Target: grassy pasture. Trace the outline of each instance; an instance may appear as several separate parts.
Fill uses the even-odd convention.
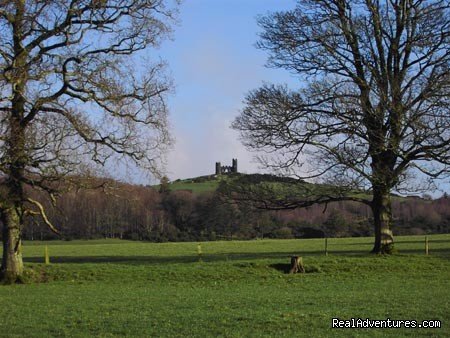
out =
[[[219,181],[194,182],[187,180],[189,181],[186,181],[174,182],[169,185],[171,191],[184,190],[188,190],[198,194],[198,193],[211,192],[216,190],[219,184]]]
[[[201,243],[201,262],[199,260],[197,243],[169,243],[157,244],[114,240],[55,242],[28,242],[23,246],[28,278],[43,281],[38,283],[0,287],[0,336],[9,337],[113,337],[117,336],[158,337],[324,337],[332,336],[349,337],[450,336],[450,235],[430,235],[430,256],[424,256],[424,236],[396,237],[398,253],[390,257],[369,255],[373,238],[329,239],[329,256],[324,255],[324,240],[268,240]],[[381,319],[442,320],[442,329],[331,329],[332,317]],[[290,254],[302,254],[307,273],[295,275],[285,274]],[[43,265],[44,245],[48,245],[52,263],[48,266]]]
[[[170,191],[174,191],[185,190],[190,191],[195,194],[201,194],[207,192],[211,192],[216,191],[219,185],[220,181],[228,179],[227,175],[219,178],[216,178],[212,176],[208,177],[206,176],[204,177],[193,178],[191,179],[177,180],[169,183],[168,187]],[[160,185],[155,185],[154,188],[158,190],[160,189]]]

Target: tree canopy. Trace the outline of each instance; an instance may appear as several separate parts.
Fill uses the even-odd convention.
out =
[[[450,80],[450,54],[449,41],[450,5],[448,1],[405,0],[375,1],[320,0],[316,1],[298,1],[295,9],[260,17],[258,21],[263,30],[257,46],[269,53],[268,66],[289,70],[299,81],[298,89],[290,89],[285,85],[266,84],[247,95],[244,108],[232,125],[240,132],[244,143],[248,148],[265,153],[259,158],[263,163],[275,169],[287,169],[301,178],[371,192],[372,199],[360,199],[373,209],[376,236],[374,251],[381,252],[392,243],[390,194],[393,190],[407,192],[428,189],[435,179],[448,177],[450,166],[450,112],[449,108]],[[344,194],[341,199],[350,198]]]
[[[167,125],[167,110],[165,98],[171,87],[170,81],[164,74],[164,62],[150,55],[147,51],[158,46],[163,39],[167,38],[176,13],[176,4],[163,0],[73,0],[39,1],[0,1],[0,25],[2,33],[0,39],[0,173],[4,179],[5,188],[0,200],[0,209],[4,230],[4,247],[1,273],[9,280],[14,280],[21,274],[20,231],[25,216],[37,214],[46,219],[42,203],[27,196],[25,187],[47,191],[52,197],[60,188],[70,186],[70,176],[90,173],[92,165],[103,166],[111,159],[127,158],[153,173],[157,173],[161,152],[170,142]]]

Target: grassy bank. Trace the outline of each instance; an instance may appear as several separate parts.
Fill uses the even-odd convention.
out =
[[[248,337],[271,336],[275,337],[368,336],[450,336],[450,295],[448,291],[450,276],[450,235],[430,236],[430,256],[424,256],[424,237],[397,237],[397,248],[399,253],[391,257],[369,255],[372,238],[330,239],[328,245],[329,256],[324,256],[324,240],[270,240],[201,243],[201,256],[198,255],[198,243],[169,243],[159,244],[119,241],[27,242],[23,248],[29,278],[42,281],[41,283],[0,287],[0,335],[7,337],[18,336],[36,337],[51,336],[147,336]],[[438,329],[331,329],[332,317],[382,319],[441,320],[443,328]],[[307,274],[290,275],[285,273],[291,254],[303,255]],[[42,265],[44,245],[48,245],[52,263],[48,266]]]

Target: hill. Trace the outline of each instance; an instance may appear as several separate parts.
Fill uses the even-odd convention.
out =
[[[248,183],[263,182],[269,182],[278,184],[283,183],[288,183],[297,184],[303,181],[287,177],[283,177],[267,174],[254,174],[232,173],[227,173],[220,175],[208,175],[185,179],[178,179],[168,183],[168,187],[170,191],[189,191],[193,193],[199,193],[212,192],[216,191],[221,182],[229,182],[238,179],[245,179]],[[153,187],[159,190],[161,185],[157,185]]]
[[[198,193],[213,192],[217,189],[221,180],[227,180],[229,176],[225,175],[218,176],[214,175],[209,175],[205,176],[201,176],[193,178],[183,179],[184,180],[178,179],[169,183],[169,187],[170,191],[181,191],[179,190],[188,191],[198,194]],[[156,186],[156,188],[159,189],[160,185]]]
[[[223,197],[215,193],[220,184],[247,181],[273,187],[283,186],[281,200],[291,192],[294,198],[302,189],[315,190],[328,188],[324,186],[309,184],[288,178],[257,174],[247,175],[234,173],[220,176],[210,175],[167,183],[167,193],[159,193],[159,187],[136,185],[111,182],[109,190],[73,190],[60,195],[56,209],[49,201],[45,203],[48,217],[62,233],[64,239],[82,239],[115,238],[160,242],[171,241],[197,241],[224,239],[284,238],[338,237],[353,236],[373,236],[371,221],[372,214],[368,206],[355,202],[342,202],[330,203],[325,209],[323,205],[314,205],[307,208],[267,212],[249,209],[245,204],[224,203]],[[450,199],[444,197],[437,200],[428,200],[417,198],[394,198],[394,235],[445,233],[450,231]],[[49,232],[40,219],[27,218],[23,232],[25,239],[55,239],[55,235]],[[44,197],[39,196],[35,198],[46,201]]]
[[[226,173],[228,174],[216,175],[207,175],[184,179],[177,179],[168,183],[168,189],[171,191],[187,191],[196,194],[215,192],[219,186],[221,182],[229,182],[238,179],[244,180],[248,183],[262,183],[283,184],[303,184],[303,187],[307,186],[309,191],[327,191],[327,189],[337,189],[335,187],[305,182],[294,178],[284,177],[268,174],[254,174],[232,173]],[[393,193],[391,194],[393,201],[405,202],[409,200],[417,200],[422,201],[425,203],[430,202],[431,197],[422,198],[418,196],[408,196],[406,197]],[[372,197],[367,192],[353,191],[351,195],[369,199]],[[161,185],[154,185],[153,188],[159,190]]]

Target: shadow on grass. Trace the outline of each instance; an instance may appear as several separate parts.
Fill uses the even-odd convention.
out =
[[[149,264],[161,264],[184,263],[191,263],[196,262],[200,259],[196,256],[185,256],[173,257],[169,256],[167,257],[161,256],[52,256],[50,259],[52,263],[73,263],[77,264],[90,263],[98,263],[103,264],[107,263],[120,264],[142,265]],[[24,259],[25,262],[34,263],[42,263],[44,258],[38,257],[29,257]],[[204,260],[203,256],[201,260]]]
[[[271,264],[267,266],[280,272],[285,274],[289,274],[291,269],[291,265],[289,264],[278,263],[276,264]],[[320,272],[320,268],[314,265],[315,266],[310,266],[306,265],[305,268],[305,272],[303,272],[307,274],[312,273],[318,273]]]
[[[197,255],[173,256],[55,256],[50,258],[52,263],[73,263],[77,264],[86,263],[97,263],[134,264],[138,265],[153,264],[195,263],[201,259],[202,262],[206,262],[246,261],[264,259],[273,259],[289,261],[293,253],[291,252],[273,252],[269,253],[227,253],[203,255],[200,257]],[[26,257],[23,261],[33,263],[43,263],[43,257]],[[369,254],[358,251],[347,251],[346,254],[351,255],[363,256]],[[304,256],[316,256],[322,253],[318,251],[316,252],[307,252],[301,254]]]
[[[348,247],[357,246],[368,246],[372,245],[373,247],[373,241],[369,242],[369,241],[360,242],[350,243],[336,243],[332,240],[334,239],[328,239],[328,247],[337,246],[337,247],[344,246],[350,246]]]
[[[425,243],[425,237],[424,235],[423,239],[413,240],[400,240],[395,243],[399,244],[414,244],[418,243],[423,244]],[[445,239],[435,239],[429,238],[428,241],[430,244],[433,243],[450,243],[450,241]]]
[[[348,247],[359,246],[368,246],[372,245],[373,247],[373,240],[369,241],[365,241],[350,243],[342,243],[336,242],[333,240],[339,241],[339,239],[337,238],[329,238],[328,241],[328,246],[331,247],[335,246],[337,247],[350,246]],[[409,244],[424,244],[425,242],[425,235],[422,239],[412,240],[396,240],[394,236],[394,244],[398,245]],[[435,239],[429,238],[428,242],[430,243],[428,244],[437,243],[450,243],[449,239]]]
[[[200,258],[198,255],[170,256],[108,256],[51,256],[51,263],[72,263],[76,264],[89,263],[98,263],[103,264],[107,263],[122,264],[144,265],[149,264],[162,264],[191,263],[198,262]],[[205,254],[200,257],[203,262],[236,261],[242,260],[275,259],[288,262],[292,255],[311,256],[324,256],[323,250],[309,251],[303,251],[299,250],[296,252],[289,251],[283,252],[257,253],[233,253]],[[333,251],[331,247],[328,255],[339,257],[368,257],[372,255],[368,251],[352,250],[339,250]],[[430,250],[430,254],[440,257],[450,259],[450,251],[446,248],[437,248],[433,250]],[[399,248],[398,254],[424,254],[424,249],[420,248],[414,249],[404,249]],[[43,263],[43,257],[26,257],[23,261],[33,263]],[[284,271],[286,264],[278,264],[277,267]]]
[[[289,274],[290,268],[290,264],[285,264],[280,263],[276,264],[270,264],[269,267],[274,269],[280,272],[287,274]]]

